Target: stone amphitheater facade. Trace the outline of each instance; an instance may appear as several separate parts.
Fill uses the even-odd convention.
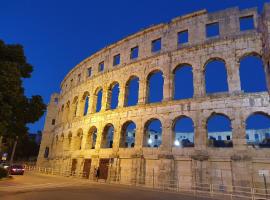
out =
[[[203,10],[173,19],[169,23],[156,25],[129,36],[101,50],[84,60],[72,69],[62,81],[60,94],[53,94],[47,108],[47,115],[37,165],[43,167],[49,167],[76,172],[88,171],[88,175],[90,179],[94,177],[95,169],[105,161],[109,174],[115,174],[119,177],[129,177],[133,180],[142,181],[154,173],[160,181],[178,180],[189,185],[195,182],[204,183],[220,183],[221,179],[224,184],[248,186],[252,183],[258,184],[263,180],[258,175],[259,169],[270,170],[270,149],[264,148],[259,149],[249,147],[246,142],[245,121],[252,113],[263,113],[270,117],[270,101],[268,92],[244,93],[241,89],[239,74],[240,59],[248,55],[255,55],[262,59],[265,69],[267,85],[270,89],[270,4],[265,4],[262,14],[258,13],[256,8],[241,10],[237,8],[232,8],[212,13]],[[215,113],[226,115],[231,120],[233,148],[216,148],[207,146],[207,119]],[[221,59],[226,63],[228,92],[207,95],[205,89],[204,67],[210,60]],[[174,69],[186,63],[192,66],[194,91],[193,98],[178,100],[173,99],[173,91]],[[194,127],[194,147],[188,148],[179,148],[174,146],[172,126],[175,120],[182,116],[186,116],[192,119]],[[148,87],[148,76],[157,71],[162,71],[164,80],[162,102],[154,103],[147,103]],[[152,119],[160,119],[162,126],[162,144],[157,148],[144,147],[145,125]],[[120,144],[123,125],[130,120],[136,124],[135,144],[133,148],[122,148]],[[126,106],[125,102],[126,92],[126,84],[133,77],[139,77],[138,103],[134,106]],[[119,83],[120,90],[118,106],[115,110],[109,109],[110,88],[115,82]],[[109,123],[114,126],[113,148],[102,148],[103,133]],[[239,18],[253,16],[255,29],[246,31],[240,31]],[[219,36],[212,38],[206,38],[205,25],[219,22]],[[187,44],[179,46],[177,42],[177,33],[188,29],[189,39]],[[97,90],[103,89],[102,106],[100,112],[95,112],[97,97]],[[161,37],[161,50],[155,53],[151,52],[151,42]],[[89,145],[91,134],[94,128],[97,132],[96,144],[93,150]],[[134,47],[139,47],[139,55],[137,59],[130,59],[130,50]],[[84,116],[83,112],[86,95],[90,99],[89,103],[88,114]],[[122,60],[117,66],[113,66],[113,57],[120,54]],[[99,72],[98,65],[104,61],[105,68],[103,72]],[[89,65],[92,69],[91,77],[87,76]],[[75,102],[78,107],[74,108]],[[73,114],[76,108],[76,115]]]

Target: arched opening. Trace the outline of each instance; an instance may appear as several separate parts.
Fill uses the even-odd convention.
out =
[[[120,91],[119,88],[119,83],[116,82],[112,84],[111,85],[109,88],[108,93],[108,97],[107,102],[109,102],[109,109],[116,109],[118,107],[119,91]]]
[[[270,116],[264,113],[262,113],[258,112],[260,113],[255,113],[249,116],[246,121],[246,134],[247,144],[253,146],[253,147],[266,148],[270,148]]]
[[[208,94],[220,92],[226,92],[228,91],[227,72],[225,63],[222,59],[218,58],[211,58],[206,64],[204,68],[205,77],[205,81],[206,93]]]
[[[78,97],[77,96],[73,99],[72,108],[72,117],[76,117],[77,116],[78,104]]]
[[[265,74],[264,67],[262,60],[258,55],[253,54],[251,55],[247,55],[240,59],[240,72],[241,90],[247,93],[256,92],[260,92],[267,91],[266,78]]]
[[[162,102],[163,98],[163,83],[164,85],[163,73],[160,71],[154,71],[149,74],[147,78],[147,103],[153,103]]]
[[[136,125],[133,121],[129,121],[123,124],[121,132],[120,145],[121,148],[133,148],[135,144],[136,127]]]
[[[82,129],[79,129],[76,136],[74,143],[74,150],[81,150],[82,148],[82,143],[83,133]]]
[[[96,144],[97,132],[97,128],[94,126],[92,126],[89,130],[87,137],[87,141],[86,144],[85,149],[94,149]]]
[[[63,114],[64,118],[64,120],[62,121],[67,122],[69,121],[70,109],[70,102],[69,100],[66,104],[64,112],[64,116]]]
[[[72,134],[70,131],[67,138],[67,145],[66,145],[68,150],[71,150]]]
[[[193,83],[193,79],[192,66],[188,64],[180,64],[182,65],[178,65],[173,72],[174,78],[174,98],[175,100],[191,98],[193,97],[194,90]]]
[[[139,91],[139,78],[135,76],[132,76],[127,82],[125,88],[125,106],[132,106],[137,105],[138,101]]]
[[[99,112],[101,110],[102,104],[102,96],[103,92],[102,89],[98,89],[95,94],[96,101],[95,110],[97,112]]]
[[[194,131],[193,122],[191,118],[185,116],[181,116],[175,119],[173,129],[174,137],[173,141],[175,147],[194,147]]]
[[[144,135],[144,147],[159,147],[161,145],[162,141],[162,125],[160,121],[161,120],[155,119],[151,119],[145,124]]]
[[[82,102],[83,110],[82,108],[83,112],[83,116],[86,116],[88,114],[89,104],[89,93],[87,92],[85,92],[82,98]]]
[[[231,122],[230,120],[226,115],[220,114],[213,114],[208,118],[207,123],[208,142],[208,146],[211,147],[233,147],[232,136]]]
[[[113,146],[114,130],[114,126],[111,124],[107,124],[104,129],[102,135],[101,148],[112,148]]]

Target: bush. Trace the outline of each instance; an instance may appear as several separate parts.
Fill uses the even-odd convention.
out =
[[[0,168],[0,179],[6,177],[7,177],[8,173],[9,172],[5,169],[1,167]]]

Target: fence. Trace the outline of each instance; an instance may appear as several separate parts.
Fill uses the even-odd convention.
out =
[[[199,183],[181,182],[175,179],[175,180],[160,181],[156,175],[149,176],[142,178],[132,178],[129,176],[122,176],[110,174],[105,182],[109,184],[117,184],[130,185],[138,187],[144,187],[154,189],[154,190],[176,192],[189,195],[193,195],[199,197],[206,197],[218,199],[242,200],[269,200],[270,196],[266,188],[257,188],[236,186],[219,184]],[[34,171],[39,173],[69,177],[81,178],[82,179],[87,179],[85,173],[77,172],[72,172],[69,170],[62,170],[50,168],[46,168],[33,166],[26,166],[26,171]],[[96,181],[95,178],[90,176],[89,181]]]

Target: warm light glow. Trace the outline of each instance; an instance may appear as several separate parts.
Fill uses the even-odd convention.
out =
[[[174,143],[175,145],[176,146],[180,146],[180,142],[177,140],[176,139]]]
[[[152,140],[150,138],[148,141],[148,144],[152,144]]]

